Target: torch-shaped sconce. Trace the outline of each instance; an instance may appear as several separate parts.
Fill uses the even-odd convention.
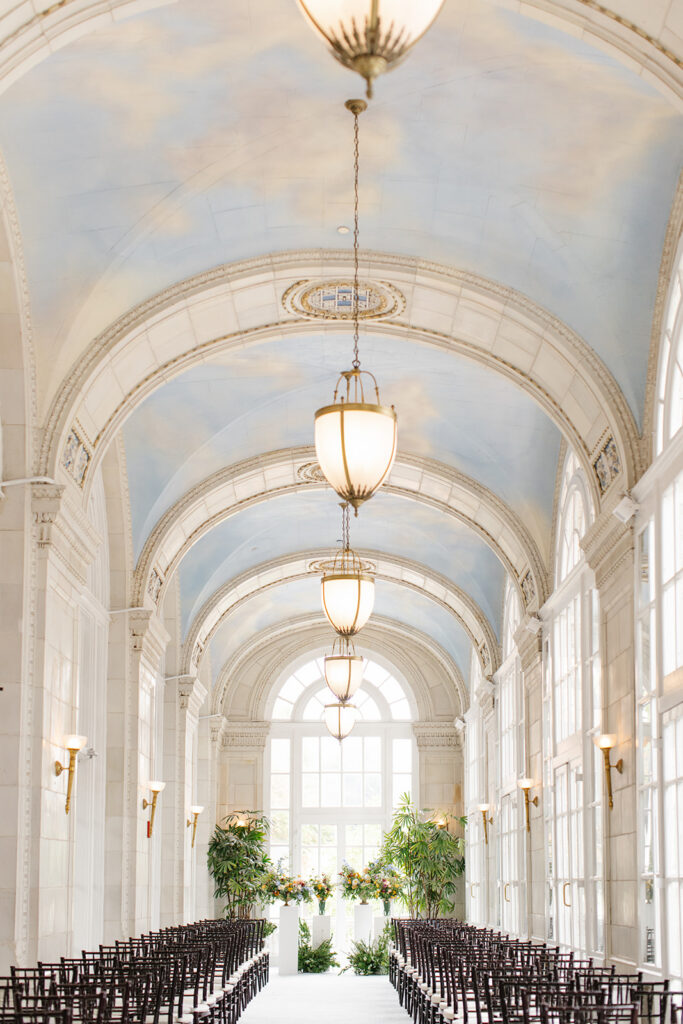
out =
[[[67,735],[64,745],[69,752],[69,761],[68,765],[64,765],[59,761],[55,761],[55,774],[58,778],[64,771],[68,771],[67,795],[66,796],[65,813],[68,814],[70,810],[72,791],[76,765],[76,760],[78,752],[84,747],[87,742],[87,737],[79,735]]]
[[[477,809],[481,812],[484,830],[485,844],[488,845],[488,826],[493,824],[493,817],[488,817],[488,813],[490,810],[490,804],[479,804]]]
[[[200,805],[194,805],[190,807],[190,813],[191,817],[186,821],[186,827],[192,827],[192,836],[191,845],[194,849],[195,844],[198,816],[203,812],[204,807]]]
[[[616,770],[619,774],[623,774],[623,759],[620,758],[615,764],[610,764],[610,752],[616,745],[616,735],[612,734],[602,734],[595,739],[596,745],[602,750],[604,759],[604,766],[608,797],[609,808],[613,809],[613,798],[611,774],[612,769]]]
[[[166,782],[154,780],[149,782],[148,786],[152,794],[152,800],[143,799],[142,803],[143,811],[150,807],[151,809],[148,831],[148,838],[152,838],[154,824],[157,801],[159,793],[165,788]]]
[[[524,793],[525,806],[526,828],[527,832],[530,832],[530,803],[537,807],[539,803],[538,795],[531,799],[528,793],[534,784],[534,780],[530,778],[523,778],[518,781],[517,785]]]

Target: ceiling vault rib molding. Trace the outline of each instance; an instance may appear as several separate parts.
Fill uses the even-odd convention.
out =
[[[189,673],[196,669],[214,634],[227,616],[258,593],[309,577],[318,577],[321,573],[311,565],[329,557],[329,548],[289,555],[255,566],[224,584],[205,602],[188,629],[181,655],[181,673]],[[488,619],[474,600],[463,590],[444,576],[412,560],[379,552],[357,549],[359,556],[375,563],[375,578],[414,590],[429,598],[455,617],[478,652],[485,675],[494,674],[500,663],[500,651],[495,633]],[[403,577],[402,572],[422,579],[419,584]]]
[[[267,500],[303,489],[318,490],[328,487],[325,483],[301,479],[297,474],[297,468],[316,456],[312,446],[268,453],[224,469],[208,478],[183,496],[157,523],[148,538],[138,560],[134,578],[134,602],[140,605],[151,596],[152,573],[159,582],[154,601],[161,604],[165,587],[191,547],[213,528],[234,514]],[[540,551],[520,517],[486,487],[469,477],[433,460],[402,453],[397,458],[392,475],[384,488],[388,493],[426,504],[456,519],[476,532],[494,552],[521,591],[521,582],[527,570],[531,572],[536,593],[530,601],[523,595],[526,604],[533,609],[542,605],[548,595],[549,576]],[[462,497],[460,508],[456,503],[458,492],[477,501],[488,518],[497,520],[499,537],[479,523],[475,513],[467,513]],[[421,474],[420,483],[414,487],[400,486],[391,482],[406,472]],[[430,484],[440,490],[448,490],[448,499],[439,498],[425,490]],[[245,489],[248,480],[254,492],[237,500],[236,493]],[[517,542],[517,551],[509,550],[508,535]],[[278,482],[269,487],[266,481],[270,475]],[[284,472],[290,473],[289,482],[282,482]],[[198,515],[203,509],[205,517],[198,522]],[[253,484],[256,476],[260,484]]]
[[[247,720],[258,720],[263,717],[269,691],[284,665],[292,662],[305,650],[331,646],[330,625],[321,615],[303,615],[289,619],[286,623],[270,627],[249,638],[222,667],[217,676],[211,698],[211,714],[235,715],[235,694],[251,663],[255,661],[261,666],[255,683],[250,686]],[[416,629],[382,616],[374,615],[358,639],[358,648],[369,648],[393,663],[404,673],[415,693],[421,718],[433,721],[435,713],[429,688],[423,683],[418,659],[409,657],[408,648],[425,651],[435,659],[458,700],[459,706],[452,709],[454,714],[464,714],[469,705],[468,690],[459,668],[447,652],[429,636]]]
[[[250,342],[322,331],[320,321],[284,316],[280,299],[291,282],[307,275],[347,273],[351,260],[348,252],[320,251],[288,252],[220,267],[168,289],[127,313],[95,340],[67,376],[54,399],[45,424],[38,470],[42,476],[57,473],[70,430],[87,437],[88,460],[85,493],[101,455],[131,412],[156,388],[207,357]],[[412,322],[410,306],[403,317],[367,325],[367,330],[379,335],[406,336],[409,340],[434,345],[471,359],[508,378],[537,401],[576,450],[584,466],[597,507],[602,497],[593,465],[606,441],[613,437],[619,454],[620,469],[617,475],[626,491],[643,471],[640,440],[634,417],[619,387],[596,353],[561,321],[518,292],[479,276],[420,259],[365,251],[363,258],[367,280],[389,278],[399,286],[425,289],[452,303],[454,328],[450,334]],[[144,359],[130,358],[137,346],[146,346],[145,327],[176,315],[192,321],[193,302],[216,301],[217,291],[228,300],[237,289],[243,297],[251,279],[262,288],[264,272],[273,291],[272,316],[264,323],[241,328],[234,313],[235,329],[218,338],[212,335],[198,341],[198,329],[193,325],[192,341],[170,360],[155,352],[157,367],[144,373],[129,369],[130,379],[125,379],[123,366],[149,366],[147,346]],[[458,332],[457,312],[472,305],[498,325],[493,343],[486,332],[475,339],[472,324]],[[525,333],[532,356],[503,337],[506,325]],[[331,321],[336,330],[351,330],[347,322]],[[97,409],[93,408],[93,392],[103,397]],[[496,346],[505,348],[507,358],[495,353]],[[513,352],[518,355],[518,363],[510,361]]]

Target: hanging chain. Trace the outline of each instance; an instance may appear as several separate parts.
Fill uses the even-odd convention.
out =
[[[353,367],[356,371],[360,367],[359,350],[359,112],[354,110],[354,303],[353,307],[354,321],[354,352]]]
[[[344,553],[350,549],[350,537],[349,514],[349,504],[345,502],[341,504],[342,512],[342,545]]]

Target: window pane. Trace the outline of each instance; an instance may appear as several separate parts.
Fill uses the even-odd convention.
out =
[[[270,854],[272,862],[277,865],[281,861],[284,868],[287,869],[289,864],[289,846],[271,846]]]
[[[285,811],[280,811],[271,815],[271,844],[281,845],[289,842],[289,813]]]
[[[366,846],[373,846],[377,847],[381,845],[382,835],[382,827],[378,824],[366,824],[364,827],[364,841]]]
[[[343,794],[344,798],[343,802],[345,807],[360,807],[363,805],[362,794],[362,775],[359,773],[348,773],[343,776]]]
[[[337,807],[341,806],[341,773],[326,773],[321,775],[321,806],[326,807]]]
[[[352,736],[345,739],[342,745],[343,769],[345,772],[352,771],[361,771],[363,766],[362,763],[362,738]]]
[[[321,674],[319,666],[315,660],[314,660],[296,671],[295,675],[306,687],[321,677]]]
[[[412,768],[412,740],[408,739],[393,739],[393,767],[394,771],[410,772]]]
[[[410,705],[406,699],[402,699],[393,703],[390,708],[392,716],[395,720],[410,720],[412,716],[411,715]]]
[[[286,682],[280,691],[279,696],[284,699],[294,704],[303,691],[304,688],[300,682],[292,675]]]
[[[381,720],[381,715],[378,706],[373,698],[368,697],[362,706],[362,716],[365,721],[377,721]]]
[[[319,837],[319,830],[318,825],[312,824],[304,824],[302,827],[302,845],[305,846],[318,845]]]
[[[317,847],[304,847],[302,850],[301,860],[302,868],[302,873],[305,877],[309,877],[313,875],[317,875],[319,871],[319,853]]]
[[[285,808],[289,807],[289,780],[290,778],[288,774],[272,775],[271,784],[271,805],[272,809]]]
[[[341,746],[338,740],[329,737],[321,738],[321,767],[323,771],[339,771],[341,768]]]
[[[334,848],[330,847],[322,847],[320,850],[320,871],[329,875],[333,880],[338,870],[336,845]]]
[[[362,825],[346,825],[346,846],[361,846],[363,842],[363,830]]]
[[[273,772],[289,772],[290,742],[288,739],[273,739],[271,742],[271,767]]]
[[[392,677],[388,677],[380,688],[382,694],[389,703],[406,698],[402,686]]]
[[[316,774],[306,773],[302,775],[302,805],[305,807],[315,807],[319,806],[319,776]]]
[[[357,847],[352,847],[346,846],[346,861],[353,867],[359,870],[363,867],[363,849],[361,846]]]
[[[302,767],[303,771],[317,771],[319,767],[318,752],[319,746],[319,742],[318,738],[312,737],[304,737],[302,741]]]
[[[364,779],[364,788],[365,806],[370,807],[380,807],[382,802],[381,795],[381,774],[377,773],[366,773]]]
[[[410,775],[399,773],[394,773],[392,783],[392,800],[393,806],[397,806],[405,794],[411,795],[412,787],[412,779]]]
[[[322,825],[320,831],[320,842],[322,846],[332,846],[336,847],[337,843],[337,825]]]
[[[315,696],[310,699],[305,708],[302,716],[305,721],[319,721],[322,719],[323,711],[323,706],[316,696]]]
[[[366,771],[381,771],[381,741],[380,737],[364,737],[364,744],[365,760],[364,767]]]
[[[274,703],[273,714],[273,719],[284,720],[290,720],[293,708],[291,704],[278,698]]]

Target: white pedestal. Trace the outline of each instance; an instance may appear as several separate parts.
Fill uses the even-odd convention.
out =
[[[368,904],[365,905],[358,903],[354,905],[354,940],[372,942],[373,924],[373,912],[372,907]]]
[[[287,975],[298,974],[298,937],[299,907],[295,905],[284,906],[280,908],[279,929],[279,962],[278,967],[280,975]]]
[[[322,942],[331,938],[331,916],[326,914],[324,915],[316,915],[311,918],[311,942],[314,949],[318,947]]]
[[[375,916],[374,919],[374,938],[378,939],[383,931],[386,925],[390,920],[390,918],[385,916]]]

